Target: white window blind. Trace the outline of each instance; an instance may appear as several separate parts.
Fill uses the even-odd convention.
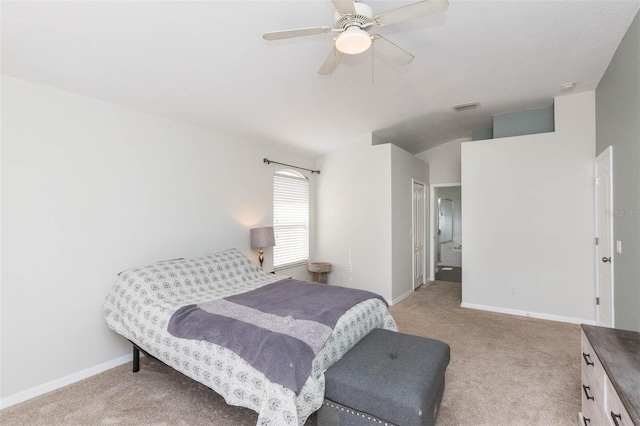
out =
[[[273,214],[274,220],[273,224],[276,244],[274,248],[274,269],[280,269],[299,264],[307,264],[309,256],[309,232],[308,228],[309,216],[309,184],[307,179],[299,173],[288,170],[282,170],[274,173],[273,197]]]

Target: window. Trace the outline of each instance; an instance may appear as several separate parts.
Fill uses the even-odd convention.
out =
[[[309,232],[308,228],[309,218],[309,183],[306,177],[296,172],[289,170],[281,170],[274,173],[273,194],[273,217],[275,240],[276,244],[274,248],[274,269],[283,269],[288,267],[307,263],[309,256]]]

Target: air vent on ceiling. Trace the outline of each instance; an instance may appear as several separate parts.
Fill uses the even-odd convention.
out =
[[[459,112],[478,108],[481,104],[478,102],[474,102],[472,103],[462,104],[453,106],[452,108],[457,112]]]

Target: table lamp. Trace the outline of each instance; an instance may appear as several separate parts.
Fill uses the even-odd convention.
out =
[[[264,258],[264,247],[271,247],[275,246],[274,227],[261,227],[259,228],[254,228],[250,230],[251,248],[259,248],[259,258],[260,266],[262,269]]]

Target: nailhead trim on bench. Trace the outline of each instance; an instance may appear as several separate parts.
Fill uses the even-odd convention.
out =
[[[355,415],[359,417],[366,418],[374,423],[384,424],[384,426],[394,426],[393,424],[379,419],[373,416],[363,413],[358,412],[354,410],[346,409],[342,407],[335,405],[324,400],[323,405],[336,409],[336,410],[345,411],[349,414]]]

